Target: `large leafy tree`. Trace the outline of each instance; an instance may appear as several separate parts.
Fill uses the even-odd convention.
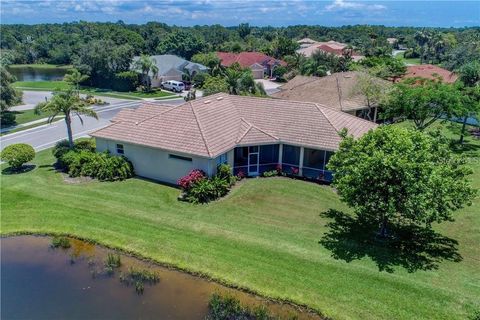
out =
[[[156,49],[159,54],[172,54],[177,55],[186,59],[190,60],[193,55],[197,53],[203,52],[207,46],[204,40],[200,37],[190,32],[183,31],[181,30],[177,30],[169,34],[161,40]]]
[[[4,67],[0,65],[0,109],[1,125],[9,125],[14,124],[15,120],[15,115],[9,112],[10,108],[20,102],[22,98],[22,92],[14,88],[12,84],[16,79]]]
[[[352,89],[351,95],[358,95],[363,97],[365,105],[369,108],[369,112],[366,116],[372,121],[376,122],[378,117],[378,107],[386,101],[390,89],[390,85],[387,81],[373,76],[365,72],[363,72],[358,75],[356,84]],[[369,113],[373,110],[373,115]]]
[[[459,110],[463,109],[461,92],[453,85],[444,83],[439,80],[432,80],[421,78],[409,78],[396,85],[392,91],[389,98],[386,103],[383,117],[387,119],[406,120],[412,120],[418,130],[423,130],[441,118],[449,118],[458,115]]]
[[[460,90],[463,92],[463,107],[461,110],[460,114],[463,118],[463,121],[460,138],[460,144],[463,143],[467,121],[470,116],[477,116],[480,111],[480,62],[476,61],[473,61],[463,66],[459,71],[460,80],[463,85]]]
[[[346,136],[340,145],[339,149],[331,158],[327,167],[335,172],[333,183],[343,201],[354,209],[359,218],[378,222],[380,226],[380,234],[385,237],[388,233],[388,224],[395,223],[423,224],[428,228],[432,223],[452,220],[452,212],[470,204],[477,192],[471,187],[467,178],[472,171],[466,164],[466,159],[451,152],[448,146],[439,135],[435,137],[418,131],[394,126],[383,126],[369,132],[357,140],[350,136]]]
[[[147,92],[151,91],[151,80],[149,74],[150,73],[156,78],[159,70],[157,66],[157,61],[153,58],[147,55],[142,54],[139,59],[134,62],[134,68],[141,73],[142,80],[144,89]]]
[[[48,112],[50,115],[47,122],[51,123],[59,114],[63,114],[67,129],[67,132],[70,148],[73,148],[73,136],[71,124],[73,115],[78,117],[83,125],[83,120],[82,115],[91,117],[98,119],[96,112],[91,107],[81,100],[77,93],[73,90],[68,90],[66,91],[55,91],[51,99],[41,103],[36,106],[35,111],[37,113]]]

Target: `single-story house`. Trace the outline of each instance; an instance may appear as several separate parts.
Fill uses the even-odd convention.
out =
[[[162,82],[171,80],[182,81],[182,77],[184,73],[184,70],[188,70],[193,75],[199,72],[208,72],[208,67],[200,64],[188,61],[178,56],[169,54],[163,55],[154,55],[149,57],[155,60],[155,63],[159,71],[156,75],[150,73],[151,82],[153,87],[159,87]],[[133,58],[132,68],[134,62],[140,58],[137,56]]]
[[[366,97],[358,92],[355,88],[362,73],[357,71],[351,71],[349,72],[342,72],[336,73],[323,77],[299,76],[295,77],[285,84],[279,87],[280,91],[272,94],[272,97],[286,100],[297,101],[312,102],[365,119],[376,122],[377,118],[375,108],[368,108],[366,101]],[[389,82],[375,77],[375,80],[383,83],[387,87],[391,85]]]
[[[346,50],[351,50],[352,61],[359,61],[365,57],[353,50],[348,49],[348,45],[344,43],[337,42],[332,40],[327,42],[317,42],[312,40],[308,38],[305,38],[297,41],[301,47],[296,52],[305,56],[310,57],[313,53],[317,51],[321,51],[339,56],[342,56]]]
[[[418,77],[430,79],[437,79],[438,77],[442,78],[442,81],[446,83],[453,83],[459,78],[456,74],[452,72],[435,65],[427,64],[421,65],[408,66],[405,74],[401,79],[409,78]]]
[[[132,162],[137,175],[169,183],[174,183],[193,169],[200,169],[209,175],[214,175],[218,164],[228,163],[235,174],[242,173],[249,176],[256,176],[281,166],[283,171],[314,179],[332,181],[332,173],[325,167],[330,157],[339,147],[341,140],[339,133],[345,127],[351,135],[358,138],[378,125],[315,103],[243,96],[237,96],[220,93],[187,102],[177,106],[162,106],[154,104],[145,104],[136,110],[123,108],[113,120],[111,124],[92,133],[91,136],[95,137],[97,150],[101,152],[107,150],[113,154],[124,155]]]
[[[221,65],[227,67],[231,66],[232,64],[237,63],[243,68],[250,68],[252,71],[254,79],[263,79],[265,75],[271,77],[273,73],[274,68],[280,65],[284,66],[288,65],[282,60],[277,59],[258,52],[243,52],[239,53],[223,52],[216,52],[217,55],[221,61]]]

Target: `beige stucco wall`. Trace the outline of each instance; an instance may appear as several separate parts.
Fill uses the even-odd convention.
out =
[[[192,157],[191,155],[157,149],[148,147],[109,140],[101,138],[96,138],[96,147],[99,152],[109,150],[111,154],[117,155],[116,146],[117,142],[124,145],[124,155],[132,162],[136,175],[164,182],[175,184],[179,178],[184,177],[191,169],[201,169],[209,175],[213,174],[216,167],[215,160],[198,157]],[[168,154],[173,154],[192,158],[192,162],[183,160],[170,158]]]

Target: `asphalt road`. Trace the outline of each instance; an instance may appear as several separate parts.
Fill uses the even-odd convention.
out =
[[[38,151],[52,147],[56,142],[67,138],[66,126],[63,119],[50,124],[44,125],[10,134],[0,137],[0,150],[11,144],[20,143],[26,143],[32,145],[36,151]],[[94,107],[98,115],[98,120],[93,118],[83,117],[84,123],[82,124],[78,117],[72,118],[72,130],[75,138],[85,137],[91,132],[110,124],[110,120],[123,108],[136,108],[140,106],[143,101],[137,100],[119,100],[121,101],[105,106]],[[183,99],[159,102],[159,104],[177,105],[183,103]]]

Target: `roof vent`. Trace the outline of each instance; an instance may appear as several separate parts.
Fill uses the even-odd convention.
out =
[[[137,121],[136,120],[135,125],[138,125],[140,123]]]
[[[219,96],[221,97],[217,97],[216,100],[221,101],[219,100],[223,100],[223,97]]]
[[[211,100],[206,100],[205,99],[204,104],[207,104],[211,102]]]

